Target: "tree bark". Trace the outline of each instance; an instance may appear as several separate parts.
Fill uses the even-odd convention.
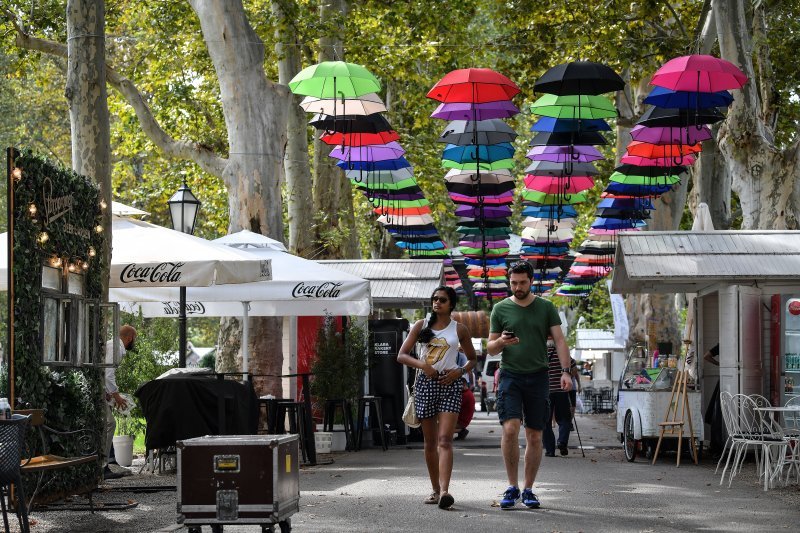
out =
[[[314,213],[318,216],[314,226],[316,244],[319,248],[315,254],[315,258],[360,258],[358,239],[355,229],[355,221],[352,198],[352,189],[349,181],[333,159],[329,155],[333,147],[326,144],[319,139],[321,132],[316,132],[314,142],[313,171],[313,197]],[[344,55],[341,34],[343,30],[342,23],[349,7],[347,0],[323,0],[319,5],[320,20],[323,25],[332,23],[335,17],[340,17],[336,34],[320,38],[320,46],[319,61],[343,60]]]
[[[110,266],[111,248],[111,158],[109,113],[107,103],[105,56],[105,6],[103,0],[68,0],[66,9],[68,44],[67,49],[67,79],[65,92],[70,114],[73,170],[94,180],[99,186],[101,199],[107,207],[104,211],[102,225],[108,237],[101,253],[106,259],[105,264]],[[104,299],[108,293],[108,271],[102,275]]]
[[[295,95],[289,107],[288,116],[286,154],[284,165],[286,180],[286,200],[288,208],[289,250],[299,256],[308,257],[313,253],[313,237],[312,226],[309,222],[309,213],[313,212],[311,171],[308,159],[308,142],[306,112],[299,106],[303,96]],[[272,13],[276,20],[276,50],[278,57],[279,83],[286,85],[301,70],[302,64],[297,33],[293,27],[297,6],[295,2],[288,0],[272,0],[271,5]]]
[[[269,81],[264,72],[264,44],[249,24],[241,1],[189,0],[199,18],[204,39],[219,81],[221,102],[228,132],[229,157],[222,175],[227,185],[230,217],[229,233],[245,229],[283,241],[283,229],[280,188],[283,177],[284,148],[286,141],[287,111],[292,102],[287,88]],[[261,377],[254,382],[258,394],[280,394],[280,378],[283,358],[282,345],[282,319],[274,317],[255,317],[251,320],[251,373]],[[238,368],[237,360],[241,356],[234,340],[242,338],[238,319],[222,319],[219,341],[218,370]]]

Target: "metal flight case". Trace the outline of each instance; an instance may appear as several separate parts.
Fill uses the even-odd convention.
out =
[[[240,436],[207,436],[178,441],[176,445],[178,469],[177,490],[177,522],[188,526],[189,533],[200,533],[202,525],[211,525],[213,533],[222,533],[224,525],[256,524],[262,526],[262,532],[274,532],[277,524],[281,533],[291,531],[290,516],[299,510],[299,443],[297,435],[244,435]]]

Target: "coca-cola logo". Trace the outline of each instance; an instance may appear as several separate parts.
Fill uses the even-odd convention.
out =
[[[205,315],[206,310],[202,302],[193,301],[195,302],[186,302],[186,315]],[[167,301],[162,303],[165,316],[180,316],[180,302]]]
[[[789,313],[796,316],[796,315],[800,315],[800,300],[791,300],[788,305],[788,309]]]
[[[134,263],[126,265],[122,270],[120,274],[120,281],[123,283],[143,283],[176,284],[180,283],[182,273],[181,268],[185,263],[165,262],[154,266],[141,266]]]
[[[292,298],[337,298],[340,293],[340,288],[343,282],[325,282],[318,284],[307,284],[304,282],[300,282],[292,289]]]

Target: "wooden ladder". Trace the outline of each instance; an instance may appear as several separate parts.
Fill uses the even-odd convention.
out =
[[[664,422],[659,423],[660,433],[652,464],[655,464],[664,437],[678,437],[677,462],[676,466],[680,466],[683,436],[685,424],[688,423],[688,436],[690,441],[692,457],[695,464],[698,464],[698,454],[693,434],[693,427],[687,389],[689,375],[687,370],[677,370],[673,386],[669,404],[665,415]]]

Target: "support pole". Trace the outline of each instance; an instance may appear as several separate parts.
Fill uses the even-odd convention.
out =
[[[187,327],[186,304],[186,287],[180,287],[179,334],[179,368],[185,368],[186,366]]]

